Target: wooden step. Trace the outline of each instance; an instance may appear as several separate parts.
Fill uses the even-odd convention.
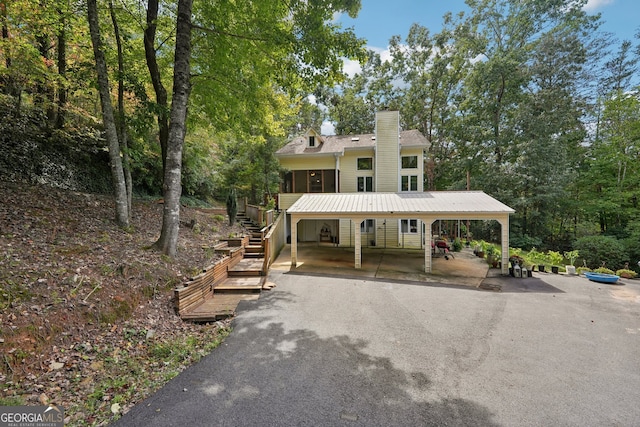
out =
[[[262,276],[263,274],[262,270],[260,269],[256,269],[256,270],[234,271],[229,271],[228,274],[229,277],[243,277],[258,276]]]
[[[254,253],[263,252],[264,249],[262,245],[261,244],[255,245],[257,244],[251,244],[247,246],[245,246],[245,255],[249,253]]]
[[[208,299],[202,304],[191,311],[181,316],[183,319],[198,322],[216,321],[234,315],[240,301],[245,300],[253,300],[258,298],[259,294],[228,293],[230,294],[214,294],[214,296]]]
[[[244,258],[249,259],[264,259],[264,252],[250,252],[244,254]]]
[[[229,268],[227,272],[239,272],[248,271],[261,270],[263,266],[263,261],[254,259],[242,259],[234,266]]]
[[[244,276],[242,277],[229,277],[222,282],[216,285],[214,289],[214,298],[220,294],[227,293],[230,291],[239,291],[246,292],[259,291],[262,289],[264,278],[251,276],[249,277]]]

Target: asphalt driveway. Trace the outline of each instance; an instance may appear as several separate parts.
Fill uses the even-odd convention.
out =
[[[258,301],[242,303],[231,335],[221,346],[120,419],[117,426],[323,426],[457,425],[490,426],[632,426],[640,424],[640,281],[629,281],[621,286],[597,284],[582,278],[539,273],[528,279],[498,278],[487,279],[501,286],[502,292],[430,283],[384,281],[376,278],[344,278],[275,270],[269,276],[278,287],[263,294]]]

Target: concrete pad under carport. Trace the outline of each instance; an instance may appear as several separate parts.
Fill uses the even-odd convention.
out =
[[[407,281],[463,285],[474,287],[479,287],[490,271],[485,259],[477,258],[470,249],[466,248],[459,252],[455,252],[447,259],[440,255],[432,257],[432,273],[424,273],[424,249],[397,249],[370,247],[362,248],[362,264],[360,269],[355,269],[353,265],[354,249],[320,244],[298,244],[298,262],[294,268],[291,264],[291,245],[286,245],[270,268],[277,270],[300,274],[320,274],[328,276],[374,278],[401,281]],[[499,270],[493,269],[493,274],[499,274]]]

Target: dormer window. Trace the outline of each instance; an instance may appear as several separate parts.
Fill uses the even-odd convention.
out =
[[[316,142],[315,140],[315,136],[311,135],[308,138],[308,146],[311,147],[315,147]]]

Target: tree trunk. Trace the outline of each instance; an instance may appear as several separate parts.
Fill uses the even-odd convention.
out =
[[[118,119],[117,123],[118,137],[122,152],[123,169],[125,177],[128,211],[129,219],[131,219],[132,211],[132,180],[128,147],[128,136],[126,124],[126,119],[124,101],[124,64],[122,44],[119,27],[112,0],[109,0],[109,8],[112,21],[117,48],[118,64]]]
[[[166,169],[167,146],[169,135],[168,99],[167,92],[162,82],[155,49],[155,38],[157,25],[156,23],[158,15],[159,0],[149,0],[147,10],[147,26],[144,32],[144,40],[145,56],[147,65],[156,96],[156,101],[159,107],[157,117],[159,132],[159,140],[163,165],[163,175]]]
[[[16,104],[13,112],[15,116],[19,116],[21,103],[21,88],[12,75],[12,59],[11,52],[9,48],[11,41],[8,25],[7,12],[7,5],[5,1],[0,1],[0,18],[2,21],[2,41],[6,49],[4,53],[5,62],[5,66],[7,70],[7,75],[0,80],[2,84],[4,94],[15,97]]]
[[[110,95],[108,75],[105,56],[103,51],[98,18],[98,13],[96,0],[87,0],[87,11],[90,30],[96,64],[99,91],[106,137],[108,143],[111,171],[115,190],[116,210],[116,221],[120,226],[125,227],[129,225],[129,218],[126,188],[120,153],[120,149],[117,132]]]
[[[58,43],[57,58],[58,73],[60,77],[60,82],[58,86],[57,101],[57,109],[55,127],[57,129],[61,129],[64,127],[66,116],[67,92],[66,67],[67,67],[66,54],[66,17],[63,11],[59,11],[60,17],[60,29],[57,36]]]
[[[191,88],[190,81],[191,31],[191,20],[192,0],[178,0],[176,40],[174,68],[173,93],[170,118],[169,137],[167,147],[167,154],[163,188],[164,196],[163,223],[160,237],[154,246],[170,257],[176,255],[179,230],[179,225],[181,185],[182,152],[185,136],[188,101]]]

